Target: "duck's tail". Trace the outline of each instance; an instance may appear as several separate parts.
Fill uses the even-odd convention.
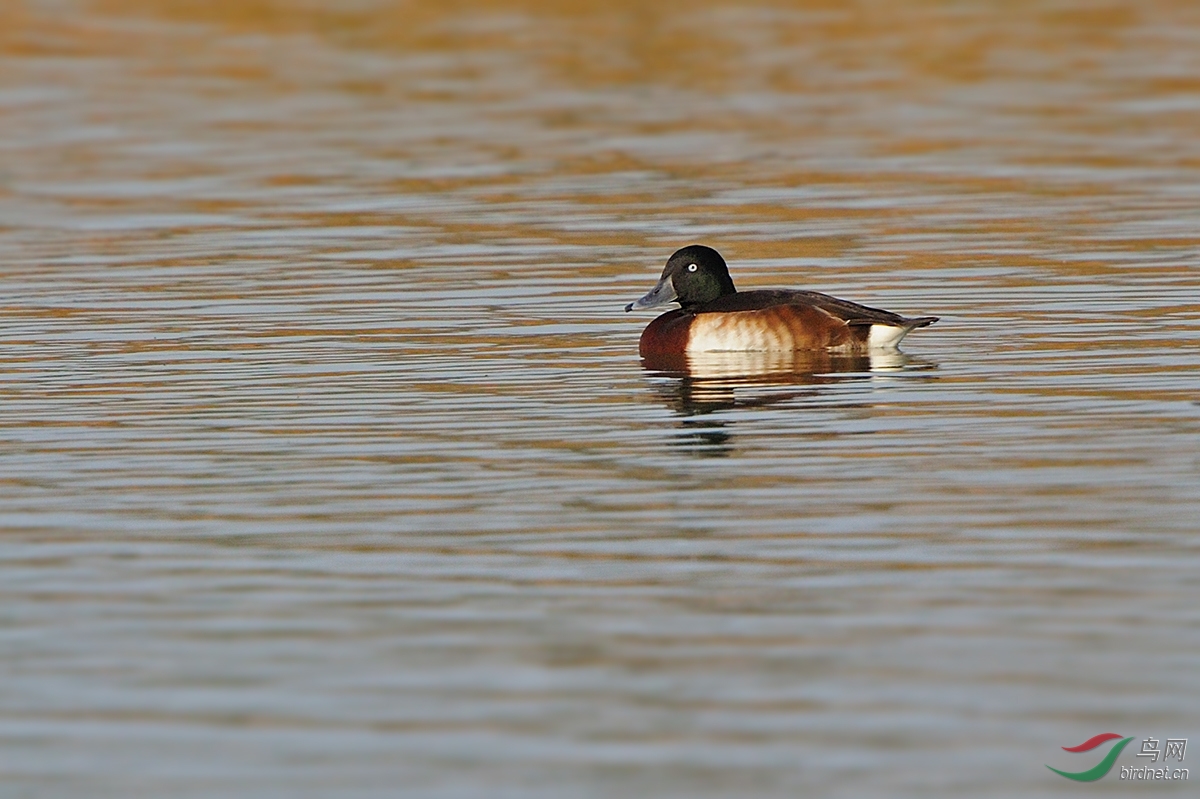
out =
[[[915,329],[929,326],[940,318],[931,316],[908,319],[904,319],[901,325],[871,324],[867,339],[867,348],[872,349],[895,349],[909,332]]]

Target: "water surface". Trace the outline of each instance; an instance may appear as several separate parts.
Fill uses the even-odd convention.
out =
[[[1200,402],[1200,18],[1190,4],[842,5],[606,4],[357,5],[108,1],[27,4],[0,12],[0,669],[0,778],[18,796],[1064,795],[1079,788],[1045,770],[1093,765],[1060,749],[1109,730],[1131,737],[1198,737]],[[672,250],[695,241],[720,248],[741,288],[794,285],[941,321],[906,340],[906,359],[719,359],[685,375],[641,363],[636,338],[651,317],[621,311],[651,286]],[[1125,793],[1116,771],[1091,789]]]

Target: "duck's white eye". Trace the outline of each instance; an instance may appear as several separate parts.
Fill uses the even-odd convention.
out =
[[[694,272],[697,271],[697,264],[693,263],[687,266],[687,270],[690,272]]]

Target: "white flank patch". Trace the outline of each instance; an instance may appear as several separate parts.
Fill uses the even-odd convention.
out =
[[[748,335],[746,331],[735,328],[729,331],[723,330],[718,325],[694,325],[686,347],[687,353],[726,351],[750,351],[767,349],[759,336],[752,334]]]
[[[878,324],[873,324],[870,328],[867,344],[869,349],[895,349],[908,332],[905,328]]]
[[[690,354],[705,352],[732,351],[789,351],[793,349],[789,334],[786,341],[780,332],[761,322],[762,312],[739,312],[731,314],[702,314],[697,316],[691,327],[686,351]]]

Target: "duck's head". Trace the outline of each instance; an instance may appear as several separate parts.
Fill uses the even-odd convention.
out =
[[[678,250],[669,259],[656,286],[642,298],[626,306],[626,311],[653,307],[677,301],[685,311],[736,292],[724,259],[716,250],[702,245],[691,245]]]

